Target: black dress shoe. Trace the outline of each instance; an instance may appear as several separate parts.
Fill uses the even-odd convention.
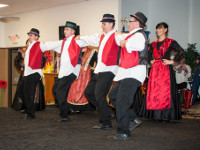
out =
[[[138,119],[136,119],[134,120],[129,122],[129,131],[132,131],[133,130],[142,124],[142,121]]]
[[[30,120],[35,119],[35,117],[29,116],[26,114],[21,118],[19,119]]]
[[[108,130],[112,128],[112,126],[111,125],[107,125],[99,124],[99,125],[92,127],[92,129],[99,130]]]
[[[24,114],[26,113],[26,112],[25,108],[24,110],[19,111]]]
[[[72,107],[70,110],[71,115],[72,114],[80,114],[81,112],[82,111],[76,110],[75,111]]]
[[[66,118],[61,118],[55,121],[61,122],[65,122],[69,121],[69,118],[65,117]]]
[[[118,134],[114,136],[113,135],[112,139],[117,140],[128,140],[129,139],[129,135],[127,134]]]

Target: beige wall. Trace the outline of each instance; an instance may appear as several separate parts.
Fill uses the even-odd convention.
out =
[[[0,65],[1,63],[0,68],[1,71],[0,76],[0,80],[4,80],[4,81],[8,82],[8,68],[9,70],[8,65],[8,50],[6,49],[0,49]],[[3,107],[8,107],[8,86],[4,89],[3,100]],[[0,89],[0,96],[1,94],[1,87]]]
[[[79,3],[57,7],[42,10],[26,13],[20,14],[16,14],[16,16],[20,17],[20,21],[12,22],[5,24],[5,45],[3,46],[10,47],[16,47],[25,45],[25,42],[27,38],[27,32],[33,27],[37,28],[41,31],[41,36],[40,41],[50,41],[59,40],[58,27],[64,25],[67,20],[75,22],[80,26],[80,32],[82,35],[89,34],[93,34],[97,32],[101,32],[101,25],[100,21],[104,13],[109,13],[114,14],[116,19],[118,18],[118,0],[89,0],[91,1],[86,1]],[[9,40],[8,36],[12,36],[16,34],[19,35],[20,38],[17,40],[18,44],[14,44]],[[116,21],[116,29],[118,26],[118,21]],[[0,47],[2,47],[1,42]]]
[[[0,22],[0,47],[5,47],[5,24]]]

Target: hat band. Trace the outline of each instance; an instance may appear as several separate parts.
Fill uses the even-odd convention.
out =
[[[66,27],[76,28],[77,27],[71,24],[66,24]]]
[[[31,33],[39,36],[39,34],[33,31],[30,31],[29,34]]]
[[[145,22],[138,17],[139,16],[133,15],[143,23],[145,24]]]
[[[103,17],[103,19],[109,19],[114,20],[114,18],[112,17]]]

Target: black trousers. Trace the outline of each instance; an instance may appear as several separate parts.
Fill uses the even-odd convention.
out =
[[[20,91],[22,99],[23,100],[25,105],[26,111],[25,113],[29,116],[31,117],[35,117],[35,108],[34,103],[36,88],[37,83],[41,80],[41,77],[39,73],[35,73],[24,77],[23,80],[22,85],[20,85],[24,88]]]
[[[185,88],[186,90],[187,86],[187,82],[183,82],[179,84],[177,84],[177,89],[179,90],[180,89],[184,89]]]
[[[126,79],[124,79],[117,83],[112,89],[109,95],[109,99],[116,109],[116,113],[118,122],[117,132],[130,135],[129,126],[129,122],[130,120],[134,120],[137,117],[132,107],[131,107],[134,101],[134,99],[136,92],[138,88],[141,84],[138,80],[130,78]]]
[[[60,117],[63,118],[67,117],[70,110],[70,106],[67,102],[67,98],[70,87],[72,83],[76,78],[76,75],[72,73],[73,74],[71,74],[67,76],[62,77],[64,78],[57,79],[55,80],[54,85],[52,91],[55,98],[58,103],[60,111]]]
[[[114,75],[112,72],[102,72],[104,73],[95,74],[92,78],[90,82],[88,84],[85,91],[85,95],[86,97],[89,101],[91,103],[96,107],[99,109],[100,114],[99,121],[104,125],[111,125],[110,114],[110,109],[107,102],[106,97],[109,91],[113,81]]]

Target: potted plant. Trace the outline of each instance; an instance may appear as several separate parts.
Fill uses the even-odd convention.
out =
[[[184,55],[185,55],[185,63],[189,65],[190,66],[192,71],[192,75],[193,77],[193,74],[195,70],[196,64],[196,60],[199,55],[200,57],[200,53],[196,50],[196,43],[192,43],[194,44],[188,44],[187,50],[186,48]],[[192,78],[191,76],[191,80]]]

